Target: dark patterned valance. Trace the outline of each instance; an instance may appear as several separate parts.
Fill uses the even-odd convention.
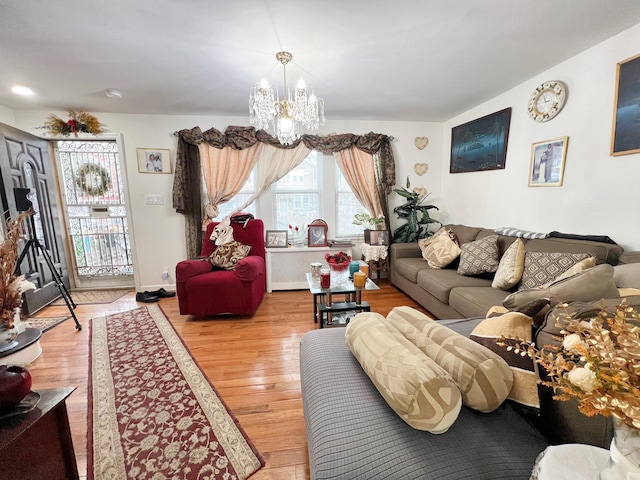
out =
[[[177,150],[173,190],[173,206],[177,212],[185,214],[187,218],[187,235],[188,253],[193,257],[200,244],[196,238],[195,230],[198,226],[201,219],[200,194],[202,187],[199,173],[200,163],[198,145],[204,142],[216,148],[229,147],[238,150],[246,149],[260,142],[279,148],[293,149],[303,142],[307,148],[325,153],[331,153],[354,147],[373,155],[377,155],[376,175],[377,187],[386,195],[390,194],[395,183],[395,162],[391,146],[392,137],[371,132],[365,135],[345,134],[322,136],[306,134],[290,145],[283,145],[274,137],[264,130],[257,130],[253,127],[229,126],[224,133],[214,128],[204,132],[198,127],[178,131],[173,134],[179,138]]]

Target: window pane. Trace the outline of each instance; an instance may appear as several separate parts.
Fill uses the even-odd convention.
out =
[[[301,227],[307,224],[314,219],[320,218],[320,197],[318,193],[277,193],[275,197],[276,225],[276,229],[283,230],[287,230],[289,225]]]
[[[287,229],[289,225],[296,226],[300,228],[313,220],[321,217],[322,210],[321,206],[322,160],[322,154],[312,151],[303,162],[276,183],[274,187],[274,202],[275,228],[280,230]]]
[[[336,231],[338,237],[345,236],[354,236],[361,235],[364,229],[363,226],[353,224],[354,216],[359,210],[364,212],[364,208],[353,193],[340,169],[336,165],[337,192],[336,196],[337,200],[336,207]]]

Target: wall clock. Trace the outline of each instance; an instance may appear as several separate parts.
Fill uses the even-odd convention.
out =
[[[561,81],[547,81],[538,86],[531,95],[528,105],[528,113],[531,118],[538,122],[545,122],[555,117],[560,111],[564,105],[566,98],[566,87]]]

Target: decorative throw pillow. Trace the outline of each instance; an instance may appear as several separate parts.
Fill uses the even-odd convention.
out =
[[[228,270],[233,270],[238,262],[249,254],[252,246],[245,245],[237,241],[234,241],[228,244],[218,246],[214,252],[212,252],[208,259],[212,265]]]
[[[552,281],[545,284],[543,287],[544,289],[553,283],[570,277],[583,272],[584,271],[594,267],[596,264],[596,257],[589,257],[585,259],[580,261],[567,270]]]
[[[381,395],[393,410],[408,424],[413,428],[439,434],[446,432],[458,417],[462,404],[460,391],[448,373],[391,327],[387,326],[384,317],[374,312],[363,312],[355,316],[347,325],[345,335],[347,345]]]
[[[555,282],[545,288],[537,288],[518,291],[507,296],[502,305],[511,310],[521,307],[527,303],[540,298],[550,298],[552,307],[561,302],[580,301],[584,302],[595,301],[602,298],[617,298],[619,294],[613,279],[613,267],[608,264],[601,264],[572,277]]]
[[[431,268],[440,269],[445,267],[455,260],[459,256],[461,251],[455,233],[449,228],[443,227],[431,237],[419,240],[418,244],[422,252],[423,257]]]
[[[586,253],[577,254],[573,253],[525,252],[524,272],[518,290],[530,289],[541,286],[553,281],[559,276],[574,265],[584,259],[588,258],[590,255]]]
[[[460,262],[457,271],[458,274],[469,276],[496,272],[499,264],[498,235],[492,235],[487,237],[461,245]]]
[[[511,369],[513,376],[513,385],[507,398],[523,405],[536,408],[540,407],[537,386],[538,376],[532,359],[526,355],[523,356],[507,349],[507,345],[512,346],[516,344],[515,338],[525,341],[530,342],[532,338],[532,318],[522,313],[510,312],[500,316],[489,318],[479,323],[471,333],[470,338],[487,348],[504,359]],[[498,342],[506,344],[498,346]]]
[[[518,238],[507,248],[502,257],[492,283],[492,287],[498,289],[507,290],[515,286],[520,282],[524,269],[525,246],[522,240]]]
[[[418,311],[410,307],[403,306],[394,308],[387,316],[386,323],[400,332],[409,341],[451,375],[462,394],[463,403],[469,407],[482,412],[491,412],[500,406],[510,392],[513,380],[511,370],[502,358],[464,336],[442,325]]]

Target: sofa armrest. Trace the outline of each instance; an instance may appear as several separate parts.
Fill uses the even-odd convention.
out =
[[[209,261],[205,257],[200,259],[192,259],[179,262],[176,266],[176,282],[184,282],[190,278],[199,275],[212,271],[213,267]]]
[[[240,260],[235,267],[234,272],[241,281],[251,281],[265,272],[265,260],[259,256],[249,256]]]
[[[395,259],[404,258],[419,258],[423,255],[417,242],[410,243],[395,243],[391,244],[390,249],[390,259],[392,265]]]

